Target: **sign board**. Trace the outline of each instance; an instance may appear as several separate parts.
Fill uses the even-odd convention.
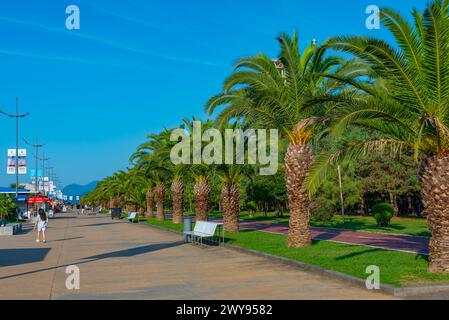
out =
[[[26,162],[27,153],[26,149],[19,149],[18,152],[17,163],[18,161],[18,174],[22,175],[27,174],[27,160]],[[16,174],[16,149],[8,149],[7,174],[9,175]]]

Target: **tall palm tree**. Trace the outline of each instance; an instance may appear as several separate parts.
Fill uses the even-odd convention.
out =
[[[208,177],[203,175],[196,175],[195,178],[194,191],[195,203],[196,221],[207,221],[209,216],[210,208],[210,198],[212,189],[211,186],[210,181]]]
[[[178,224],[183,223],[184,185],[184,179],[187,172],[188,172],[187,167],[181,164],[175,165],[170,158],[170,154],[175,142],[170,139],[172,130],[164,130],[157,138],[158,143],[153,155],[155,160],[164,164],[164,168],[159,170],[164,171],[164,179],[171,180],[171,187],[170,187],[172,202],[173,223]],[[163,214],[159,212],[159,219],[161,219]]]
[[[154,189],[152,185],[148,185],[146,194],[147,216],[148,218],[152,218],[153,217],[154,199]]]
[[[146,188],[147,210],[148,211],[152,212],[147,214],[152,217],[153,199],[154,195],[156,198],[156,206],[157,212],[156,216],[159,221],[165,220],[164,206],[165,192],[165,185],[164,181],[168,179],[170,172],[164,165],[164,161],[162,161],[153,155],[147,155],[138,163],[137,168],[139,168],[145,172],[144,176],[147,183],[145,184]],[[153,182],[154,181],[155,186],[153,189]],[[147,208],[151,206],[151,209]]]
[[[146,180],[140,172],[134,168],[129,170],[127,174],[127,179],[125,183],[126,193],[126,199],[124,202],[125,205],[130,205],[134,206],[136,212],[138,212],[140,216],[144,216],[145,212],[146,204],[146,186],[145,188]]]
[[[171,188],[172,201],[173,213],[173,223],[177,224],[181,224],[183,222],[184,204],[184,185],[183,176],[177,172],[174,176],[172,181]]]
[[[239,166],[235,165],[222,165],[218,170],[220,179],[222,184],[221,199],[222,197],[222,206],[224,225],[224,230],[227,232],[239,232],[239,224],[240,202],[240,182],[242,178],[242,174]]]
[[[449,0],[433,0],[421,14],[418,10],[413,10],[413,24],[394,10],[386,8],[381,9],[381,22],[392,33],[397,43],[393,46],[383,40],[358,36],[333,38],[327,44],[333,48],[350,53],[363,60],[370,68],[370,72],[365,75],[370,81],[355,81],[342,78],[340,80],[355,87],[364,99],[343,97],[346,102],[337,109],[339,120],[332,130],[337,135],[350,125],[362,126],[379,133],[382,139],[363,141],[353,141],[338,155],[331,155],[327,158],[353,157],[370,152],[381,152],[388,148],[394,152],[406,148],[414,152],[416,161],[422,161],[421,178],[424,210],[432,236],[430,243],[430,258],[429,271],[437,273],[449,273],[449,99]],[[327,161],[323,161],[314,166],[315,178],[326,172],[324,168]],[[312,181],[308,181],[312,191],[316,188],[316,184]]]
[[[285,158],[285,175],[288,194],[290,217],[288,239],[288,246],[295,247],[310,246],[311,240],[309,224],[309,199],[304,184],[312,159],[312,153],[310,142],[313,136],[311,126],[319,120],[324,113],[322,104],[309,105],[308,100],[318,96],[329,94],[337,89],[338,82],[321,76],[328,74],[337,69],[342,69],[341,60],[335,57],[325,57],[325,48],[310,45],[301,54],[299,50],[297,33],[291,36],[284,34],[277,38],[281,50],[278,58],[274,61],[264,54],[242,59],[237,63],[235,72],[225,81],[224,92],[210,99],[206,106],[206,110],[212,114],[220,105],[225,107],[218,116],[218,121],[223,124],[227,123],[231,118],[243,119],[246,126],[256,128],[278,128],[281,132],[282,137],[290,142]]]
[[[158,181],[156,185],[156,199],[157,205],[156,203],[157,209],[157,219],[160,221],[164,221],[165,219],[164,207],[165,191],[165,186],[163,182],[162,181]]]
[[[149,215],[152,216],[153,199],[153,195],[156,194],[157,219],[161,221],[165,219],[164,209],[165,187],[164,182],[170,173],[170,165],[167,156],[169,154],[170,132],[169,130],[164,129],[160,134],[148,134],[148,141],[138,147],[137,151],[131,156],[130,161],[135,162],[136,168],[139,168],[144,171],[147,178],[151,182],[147,184],[147,212],[150,211]],[[155,183],[155,189],[153,189],[153,180]]]
[[[189,166],[189,173],[187,175],[193,178],[194,184],[194,197],[196,217],[196,221],[207,221],[210,211],[210,200],[212,189],[211,181],[214,174],[214,165],[198,164],[193,164]],[[193,144],[193,140],[197,138],[202,142],[202,150],[205,145],[205,141],[202,141],[202,137],[195,137],[194,122],[199,120],[192,118],[192,120],[184,118],[182,127],[187,131],[190,138],[191,147],[190,148],[192,155],[194,151]],[[202,131],[207,130],[213,127],[213,123],[210,119],[206,121],[200,121],[201,123]]]
[[[122,171],[118,171],[112,176],[108,180],[107,184],[104,185],[104,192],[109,195],[110,201],[110,205],[109,203],[110,208],[118,208],[122,205],[122,201],[126,191],[125,184],[127,177],[126,172]]]

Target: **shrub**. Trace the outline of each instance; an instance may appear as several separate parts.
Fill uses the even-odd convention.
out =
[[[385,203],[380,203],[375,205],[372,209],[373,215],[378,225],[382,227],[388,227],[394,214],[394,210],[391,204]]]
[[[310,208],[311,220],[315,222],[326,223],[327,223],[331,222],[335,213],[336,208],[328,202],[316,200],[315,200],[311,202]]]
[[[11,197],[7,195],[0,195],[0,220],[2,220],[6,221],[14,218],[14,214],[16,206],[15,202],[13,201],[12,197]]]

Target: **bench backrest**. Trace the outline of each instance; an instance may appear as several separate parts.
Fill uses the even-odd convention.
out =
[[[194,232],[198,232],[203,233],[203,231],[205,227],[205,222],[203,221],[199,221],[195,223]]]
[[[201,221],[197,221],[195,225],[194,232],[202,233],[208,235],[213,236],[215,233],[218,224],[210,222]]]
[[[130,214],[129,212],[128,219],[135,219],[137,214],[137,212],[131,212]]]

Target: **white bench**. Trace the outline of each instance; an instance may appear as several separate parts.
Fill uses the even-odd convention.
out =
[[[216,237],[216,232],[219,227],[223,231],[223,235],[222,239],[224,244],[224,233],[223,224],[221,223],[199,221],[195,223],[195,227],[193,231],[184,231],[185,239],[191,238],[190,239],[192,243],[197,243],[203,246],[203,240],[206,239],[208,240],[218,238],[218,245],[220,242],[221,238],[220,236]]]
[[[129,214],[128,212],[128,216],[127,218],[129,222],[138,222],[137,212],[130,212]]]

